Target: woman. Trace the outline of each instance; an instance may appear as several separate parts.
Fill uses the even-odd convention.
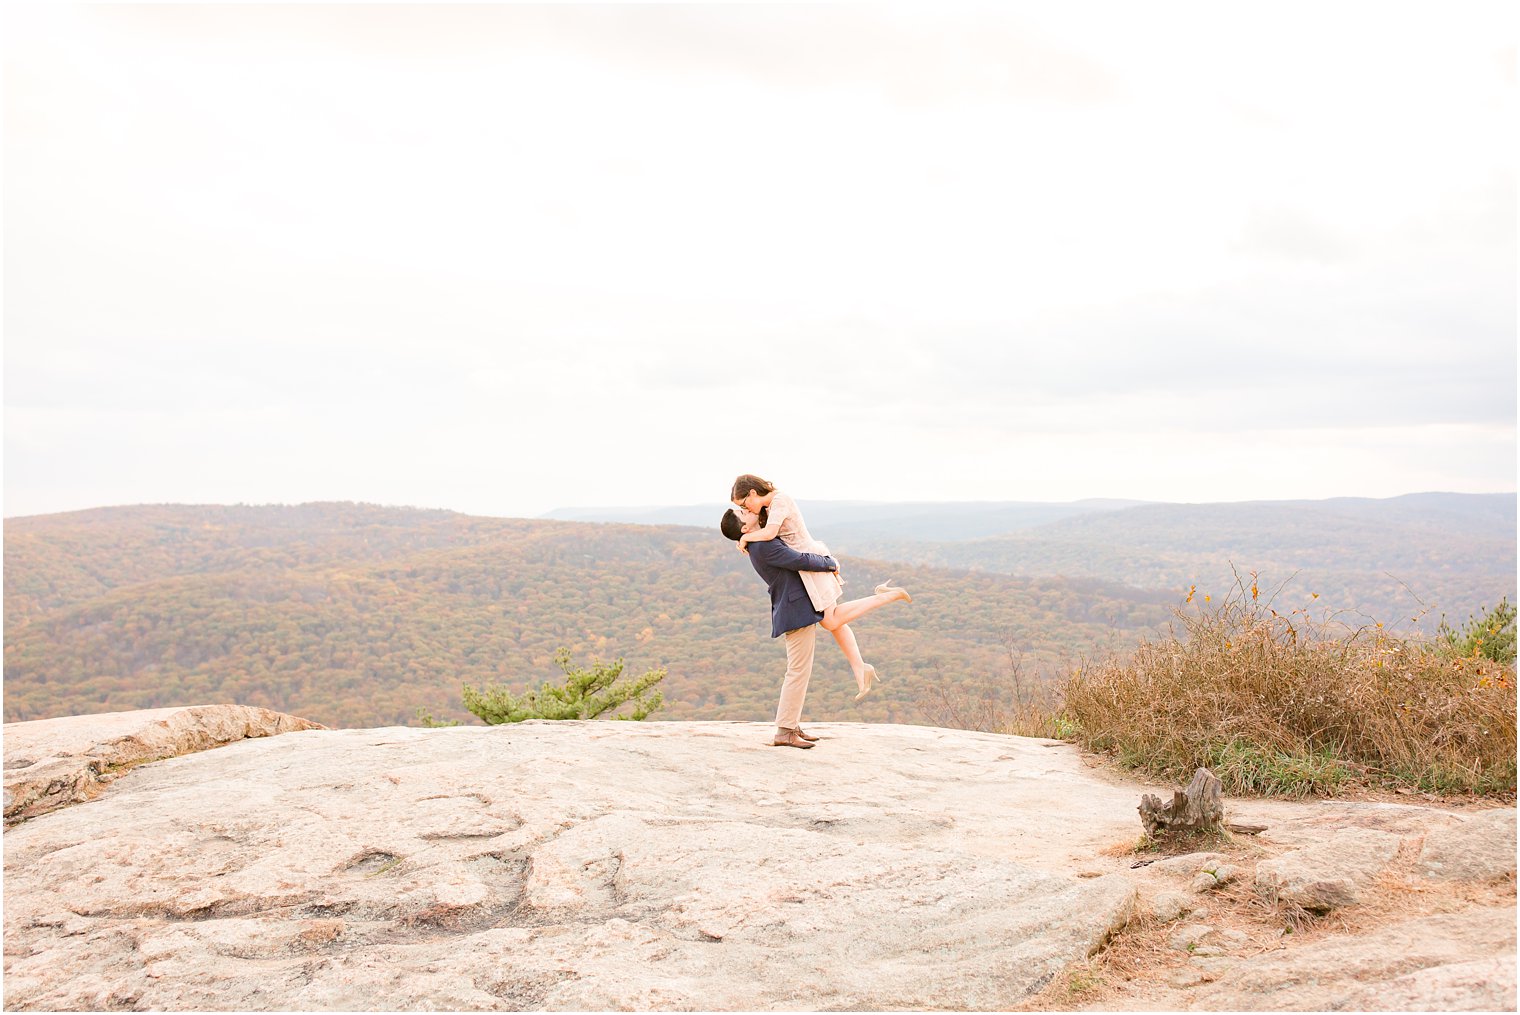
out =
[[[786,545],[799,552],[830,555],[828,548],[810,535],[795,501],[766,480],[751,474],[738,476],[732,487],[731,499],[737,508],[757,518],[760,528],[743,534],[739,541],[740,551],[747,552],[747,543],[778,538]],[[870,694],[879,678],[874,666],[864,662],[855,636],[847,622],[852,611],[839,608],[844,581],[838,572],[801,572],[800,576],[815,610],[824,613],[819,625],[832,634],[847,659],[858,685],[857,701]],[[912,603],[912,599],[906,590],[891,585],[890,579],[875,588],[874,594]]]

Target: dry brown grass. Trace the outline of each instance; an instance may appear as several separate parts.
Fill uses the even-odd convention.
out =
[[[935,667],[936,679],[928,683],[915,704],[931,726],[1056,739],[1063,739],[1059,715],[1060,686],[1043,674],[1026,672],[1022,655],[1011,649],[1006,672],[954,683]]]
[[[1513,797],[1516,783],[1516,669],[1479,656],[1460,657],[1440,644],[1397,637],[1375,621],[1356,628],[1332,618],[1312,620],[1306,607],[1283,613],[1261,598],[1253,579],[1217,604],[1191,594],[1168,635],[1144,642],[1126,658],[1112,657],[1079,670],[1064,687],[1062,709],[1052,720],[1080,744],[1159,777],[1184,779],[1197,767],[1210,767],[1230,793],[1331,794],[1346,785],[1401,785],[1447,794],[1471,793]]]

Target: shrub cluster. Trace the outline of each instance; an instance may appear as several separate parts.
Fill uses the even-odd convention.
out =
[[[1494,661],[1514,665],[1516,661],[1516,609],[1506,598],[1482,616],[1470,616],[1468,622],[1460,629],[1452,629],[1443,618],[1437,635],[1445,641],[1449,650],[1460,657],[1484,657]]]
[[[1435,792],[1514,795],[1516,784],[1516,700],[1514,656],[1499,662],[1467,639],[1414,640],[1396,636],[1378,622],[1352,627],[1333,617],[1313,621],[1307,608],[1284,614],[1263,601],[1253,579],[1216,604],[1190,593],[1167,636],[1145,641],[1127,658],[1112,657],[1081,669],[1065,684],[1062,715],[1076,740],[1091,750],[1110,752],[1123,764],[1182,781],[1199,765],[1211,768],[1230,792],[1280,794],[1332,793],[1348,782],[1414,787]],[[1474,630],[1504,627],[1503,605],[1474,623]]]

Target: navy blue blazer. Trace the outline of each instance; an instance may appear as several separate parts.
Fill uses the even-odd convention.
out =
[[[838,571],[837,563],[831,556],[794,551],[777,538],[748,544],[748,559],[768,586],[772,609],[772,637],[816,624],[823,618],[823,613],[814,609],[798,571]]]

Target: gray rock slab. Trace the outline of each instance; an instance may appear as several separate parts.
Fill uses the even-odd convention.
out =
[[[772,730],[763,724],[604,722],[449,728],[316,731],[242,742],[133,768],[95,800],[28,820],[5,833],[5,989],[9,1009],[451,1009],[470,1010],[1007,1008],[1040,988],[1068,964],[1088,955],[1132,913],[1137,890],[1119,873],[1080,881],[1037,865],[1091,851],[1092,835],[1132,837],[1134,787],[1104,785],[1088,777],[1074,754],[1020,738],[903,726],[820,724],[829,739],[810,752],[767,748]],[[1031,831],[1026,814],[1048,816]]]
[[[1248,937],[1241,932],[1229,929],[1219,929],[1209,925],[1197,923],[1180,926],[1168,936],[1167,943],[1172,949],[1200,957],[1220,956],[1245,947],[1249,942]]]
[[[1264,824],[1269,827],[1257,837],[1259,841],[1287,846],[1303,846],[1321,842],[1329,832],[1352,829],[1368,829],[1396,834],[1407,838],[1426,834],[1436,829],[1460,824],[1460,816],[1449,811],[1427,806],[1374,801],[1321,800],[1287,814],[1269,806],[1269,801],[1255,800],[1241,802],[1237,819]]]
[[[1442,965],[1407,973],[1386,982],[1366,985],[1348,994],[1345,1007],[1349,1010],[1462,1011],[1515,1011],[1517,998],[1516,964],[1514,955]]]
[[[1483,881],[1515,875],[1516,871],[1516,810],[1512,807],[1479,812],[1466,816],[1461,824],[1431,832],[1426,838],[1418,863],[1418,869],[1426,877],[1439,880]]]
[[[1221,972],[1216,982],[1192,988],[1187,1007],[1196,1010],[1515,1010],[1516,909],[1509,907],[1475,907],[1464,912],[1407,920],[1364,935],[1337,935],[1318,939],[1309,946],[1260,955]],[[1495,976],[1485,984],[1479,975],[1492,970]]]
[[[1191,877],[1206,869],[1212,870],[1227,862],[1227,858],[1224,854],[1212,852],[1198,852],[1169,857],[1156,861],[1150,868],[1157,872],[1180,876]]]
[[[1192,880],[1189,885],[1190,892],[1198,893],[1208,892],[1236,880],[1239,874],[1239,868],[1229,864],[1221,864],[1216,867],[1204,867]]]
[[[1403,841],[1399,834],[1369,829],[1354,828],[1337,831],[1326,841],[1259,863],[1256,872],[1256,886],[1266,896],[1314,911],[1324,911],[1356,903],[1365,884],[1389,865]]]
[[[4,769],[4,817],[7,824],[92,798],[124,768],[219,746],[240,740],[325,727],[307,720],[262,708],[225,704],[87,715],[5,724],[3,739]]]
[[[1194,911],[1198,904],[1192,896],[1180,892],[1164,891],[1155,895],[1146,906],[1146,913],[1159,922],[1166,923],[1174,921],[1187,914]]]
[[[1167,937],[1167,945],[1176,951],[1193,952],[1215,933],[1215,928],[1205,924],[1189,924],[1177,928]]]

